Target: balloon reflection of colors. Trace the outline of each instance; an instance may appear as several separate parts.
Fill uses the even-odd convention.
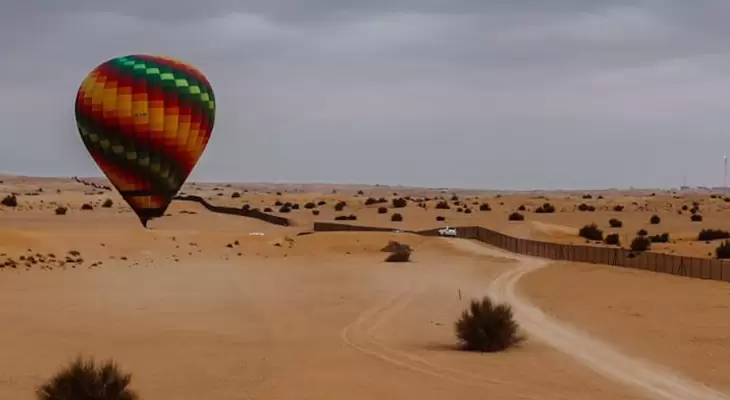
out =
[[[183,62],[163,57],[146,55],[133,55],[112,59],[96,67],[82,83],[77,93],[75,111],[78,130],[85,145],[93,158],[145,226],[149,219],[162,216],[172,200],[198,161],[208,142],[213,128],[215,116],[215,98],[209,82],[199,70]]]

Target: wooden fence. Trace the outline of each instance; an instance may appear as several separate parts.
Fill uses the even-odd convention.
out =
[[[514,253],[549,259],[598,264],[605,264],[620,267],[633,268],[689,277],[730,282],[730,262],[715,259],[690,257],[647,251],[643,252],[636,252],[625,249],[584,245],[570,245],[553,243],[513,237],[479,226],[456,228],[458,237],[478,240],[489,245],[503,249]],[[391,232],[392,228],[369,227],[332,223],[314,222],[313,231],[372,231]],[[421,231],[409,231],[407,232],[430,236],[438,236],[438,228]]]

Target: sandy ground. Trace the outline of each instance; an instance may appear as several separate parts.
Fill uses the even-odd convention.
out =
[[[599,266],[537,263],[490,249],[475,242],[383,233],[324,233],[297,237],[316,220],[331,221],[335,215],[356,214],[356,223],[417,229],[434,227],[436,215],[445,215],[450,225],[483,224],[514,235],[578,243],[571,230],[596,218],[607,219],[613,211],[573,212],[573,206],[584,202],[627,205],[621,216],[627,233],[641,227],[670,229],[673,236],[688,235],[703,226],[723,228],[721,217],[730,203],[699,193],[676,199],[670,194],[602,193],[603,199],[582,200],[582,194],[534,194],[456,193],[473,213],[434,209],[431,201],[425,210],[414,205],[378,215],[376,207],[361,204],[368,197],[410,196],[417,198],[452,195],[421,189],[346,186],[190,185],[185,190],[224,205],[252,204],[263,209],[280,202],[325,201],[317,217],[304,208],[285,214],[297,223],[285,229],[250,219],[213,214],[194,203],[174,202],[167,215],[144,230],[114,192],[68,180],[2,177],[0,193],[18,192],[18,207],[0,207],[0,264],[10,257],[18,264],[0,270],[0,399],[32,399],[34,387],[79,353],[114,359],[134,374],[133,385],[145,399],[441,399],[445,398],[556,399],[723,399],[708,387],[730,393],[728,346],[725,342],[730,292],[726,284]],[[513,304],[528,341],[502,354],[481,355],[456,351],[453,324],[470,299],[489,293]],[[394,238],[416,248],[412,264],[385,264],[380,248]],[[700,201],[706,222],[691,224],[667,209]],[[704,252],[713,245],[679,241],[666,251]],[[522,203],[528,207],[526,223],[509,223],[505,217]],[[547,200],[563,211],[548,216],[528,211]],[[663,216],[659,227],[647,224],[654,212]],[[631,211],[633,201],[658,210]],[[404,223],[389,222],[394,211],[405,215]],[[494,210],[480,213],[477,203],[489,202]],[[53,214],[59,204],[70,208],[65,216]],[[340,213],[332,205],[344,199],[349,205]],[[115,202],[111,208],[99,207],[107,197]],[[80,211],[82,203],[93,204],[93,211]]]

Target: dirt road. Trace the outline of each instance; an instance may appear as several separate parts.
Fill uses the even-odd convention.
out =
[[[477,254],[512,259],[518,262],[517,266],[499,275],[490,285],[490,292],[496,300],[510,303],[520,324],[531,336],[543,341],[564,353],[569,355],[595,371],[607,377],[642,390],[653,398],[665,400],[684,400],[688,399],[707,400],[729,399],[730,397],[651,362],[632,358],[598,339],[546,315],[517,293],[515,287],[520,278],[530,272],[548,265],[548,261],[535,258],[516,255],[482,245],[473,241],[458,239],[449,241],[459,249]]]

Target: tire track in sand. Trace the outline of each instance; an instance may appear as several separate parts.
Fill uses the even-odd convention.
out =
[[[375,331],[395,315],[407,307],[421,294],[428,288],[425,278],[416,283],[412,282],[408,289],[393,296],[384,302],[364,311],[355,321],[343,328],[340,337],[350,347],[365,354],[381,360],[400,368],[460,384],[470,385],[485,388],[491,388],[495,385],[514,385],[518,383],[487,378],[456,369],[438,365],[423,358],[389,346],[376,339]],[[527,400],[536,400],[542,398],[537,391],[535,395],[513,393],[511,398]]]
[[[703,384],[682,376],[665,368],[646,361],[640,361],[622,353],[604,342],[547,315],[516,292],[516,284],[524,275],[548,265],[548,261],[541,259],[513,254],[502,250],[495,249],[467,239],[446,239],[459,249],[476,254],[512,259],[518,262],[517,266],[499,275],[489,286],[489,291],[495,300],[508,302],[512,306],[517,320],[525,331],[562,352],[571,356],[596,372],[621,383],[636,387],[655,399],[664,400],[728,400],[730,397]]]

